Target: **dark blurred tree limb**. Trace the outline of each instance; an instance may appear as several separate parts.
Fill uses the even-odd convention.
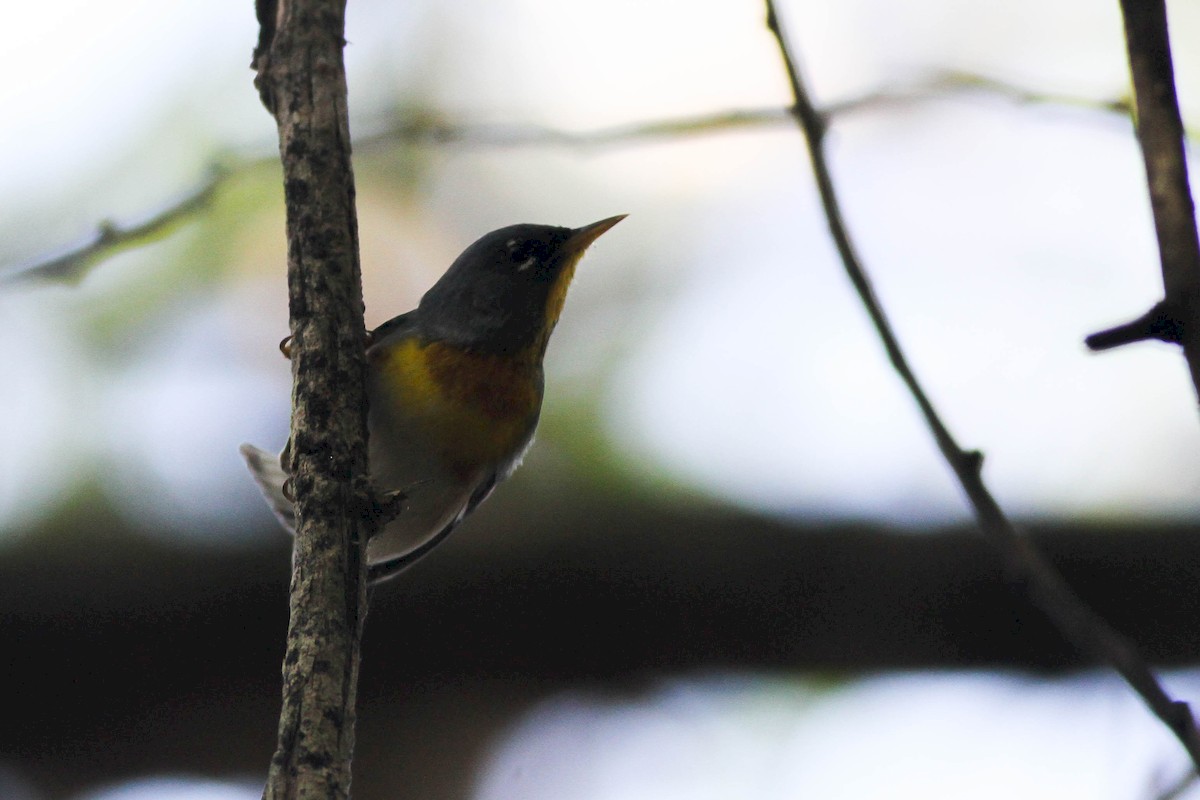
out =
[[[370,524],[359,511],[368,497],[366,473],[365,334],[343,53],[345,0],[258,0],[256,7],[261,28],[253,63],[260,97],[277,122],[287,218],[289,308],[294,389],[291,436],[288,449],[298,522],[294,548],[286,652],[283,664],[283,700],[276,748],[263,798],[345,798],[349,795],[361,637],[367,606],[365,559],[362,554]]]
[[[1020,684],[1093,667],[1093,658],[1066,644],[1041,613],[1013,595],[989,546],[965,526],[904,534],[879,526],[805,524],[695,503],[663,505],[661,492],[615,497],[591,481],[563,481],[530,463],[505,494],[492,499],[446,547],[407,574],[403,591],[381,590],[371,600],[370,625],[404,635],[367,636],[361,680],[353,794],[361,800],[397,800],[396,772],[411,777],[420,797],[467,798],[476,756],[515,719],[512,706],[585,687],[638,691],[650,676],[737,673],[875,674],[882,670],[997,669]],[[48,521],[8,544],[0,561],[0,641],[22,643],[0,658],[0,682],[23,689],[12,693],[5,711],[22,725],[0,726],[0,752],[55,800],[80,795],[97,784],[157,773],[253,774],[271,754],[288,584],[278,568],[289,544],[265,509],[254,547],[223,548],[146,535],[122,515],[85,503],[68,519]],[[1084,597],[1120,628],[1139,631],[1139,640],[1157,662],[1194,667],[1200,647],[1200,595],[1193,579],[1200,559],[1200,525],[1131,520],[1124,524],[1073,519],[1056,525],[1030,523],[1028,533]],[[442,701],[459,693],[489,728],[482,740],[455,728]],[[437,791],[434,772],[454,777],[462,793]],[[86,547],[61,534],[86,530]],[[524,701],[513,680],[531,688]]]
[[[1165,298],[1142,316],[1130,322],[1088,337],[1086,343],[1093,349],[1100,350],[1149,339],[1181,344],[1198,397],[1200,393],[1200,250],[1184,146],[1185,134],[1178,105],[1170,46],[1165,0],[1121,0],[1126,42],[1136,102],[1135,127],[1144,162],[1159,251]]]
[[[1069,587],[1057,569],[1047,561],[1029,539],[1018,533],[990,492],[982,478],[982,453],[963,450],[955,441],[914,374],[879,301],[846,227],[824,150],[829,116],[814,106],[772,1],[766,0],[767,25],[776,38],[794,98],[793,115],[803,133],[811,165],[828,225],[846,272],[867,311],[892,364],[916,402],[942,454],[956,476],[971,505],[979,527],[1001,555],[1006,572],[1019,583],[1032,602],[1051,618],[1071,643],[1111,664],[1181,742],[1196,765],[1200,766],[1200,738],[1189,705],[1170,698],[1135,646],[1086,605]]]
[[[793,124],[790,108],[772,107],[686,116],[674,119],[648,121],[578,132],[533,125],[477,124],[448,120],[418,109],[405,114],[404,119],[356,139],[359,149],[403,144],[459,145],[496,148],[513,147],[561,147],[579,149],[600,149]],[[90,238],[64,252],[12,268],[0,276],[0,282],[31,281],[78,281],[95,265],[119,253],[152,242],[169,235],[206,207],[226,180],[275,160],[276,156],[265,157],[246,155],[227,159],[204,184],[143,221],[124,226],[104,221]],[[904,88],[885,88],[829,104],[824,110],[825,116],[842,116],[893,106],[927,102],[960,93],[979,92],[1019,103],[1073,106],[1128,115],[1131,101],[1124,99],[1096,100],[1035,91],[974,73],[946,71]]]

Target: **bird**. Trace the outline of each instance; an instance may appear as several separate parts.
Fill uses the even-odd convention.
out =
[[[519,466],[534,437],[544,394],[544,356],[579,261],[592,243],[628,215],[621,214],[578,228],[533,224],[510,225],[485,234],[468,247],[422,297],[416,308],[386,321],[367,335],[368,473],[375,492],[400,499],[399,513],[367,542],[368,580],[374,586],[395,577],[432,551]],[[281,524],[294,535],[296,522],[289,481],[289,444],[277,455],[245,443],[239,449],[256,483]]]

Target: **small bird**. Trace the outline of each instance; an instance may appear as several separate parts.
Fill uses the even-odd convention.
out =
[[[403,496],[400,513],[368,542],[369,580],[373,585],[395,576],[432,550],[516,469],[530,444],[539,418],[544,388],[543,358],[577,265],[589,245],[626,216],[620,214],[580,228],[519,224],[492,231],[469,246],[421,299],[417,308],[387,321],[368,334],[366,391],[368,400],[369,476],[376,491]],[[288,487],[288,447],[277,456],[245,443],[240,450],[271,508],[287,530],[295,532],[295,514]]]

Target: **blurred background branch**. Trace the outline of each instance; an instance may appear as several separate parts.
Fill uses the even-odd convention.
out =
[[[223,168],[214,168],[209,178],[198,187],[143,220],[123,225],[107,220],[101,222],[92,237],[60,254],[26,265],[18,265],[0,274],[0,282],[44,281],[70,283],[77,283],[97,264],[120,253],[151,244],[171,235],[196,215],[207,209],[222,181],[237,166],[229,165]]]
[[[583,150],[623,147],[737,131],[776,127],[791,123],[791,112],[786,106],[700,114],[674,119],[641,122],[579,132],[533,125],[485,124],[449,121],[427,110],[408,109],[400,121],[354,139],[359,150],[398,145],[461,145],[492,148],[559,147]],[[105,220],[92,238],[58,255],[15,266],[0,275],[0,282],[43,281],[76,282],[101,261],[133,248],[149,244],[171,234],[194,215],[203,211],[223,182],[249,170],[276,163],[275,155],[226,157],[205,182],[175,202],[166,205],[144,221],[122,226]],[[988,76],[956,71],[943,71],[907,87],[870,91],[859,96],[830,103],[821,113],[831,118],[916,103],[926,103],[958,94],[978,92],[1019,103],[1070,106],[1129,115],[1128,99],[1095,100],[1055,93],[1039,92]]]
[[[700,674],[730,669],[833,674],[890,670],[1024,669],[1046,684],[1091,664],[1037,607],[1016,598],[992,550],[966,527],[910,537],[872,526],[787,524],[734,510],[614,500],[585,485],[572,485],[525,516],[520,537],[508,528],[531,500],[520,491],[497,496],[469,537],[451,541],[396,591],[375,596],[364,654],[354,787],[358,797],[396,798],[396,773],[423,787],[415,796],[470,797],[473,764],[512,720],[550,692],[581,684],[632,697],[663,674]],[[287,540],[268,517],[260,530],[263,547],[226,551],[124,539],[47,558],[44,542],[27,542],[0,560],[0,640],[22,644],[8,653],[5,676],[16,685],[58,684],[56,694],[12,696],[9,710],[28,722],[0,730],[0,752],[26,766],[29,776],[56,798],[125,774],[172,772],[257,774],[272,750],[287,603]],[[1161,664],[1191,664],[1199,646],[1192,567],[1200,558],[1197,526],[1113,525],[1102,527],[1033,524],[1029,535],[1080,592],[1117,626],[1140,630],[1143,647]],[[114,521],[92,516],[98,531]]]

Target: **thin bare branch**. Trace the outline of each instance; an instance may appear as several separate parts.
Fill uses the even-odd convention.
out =
[[[967,496],[981,530],[1000,553],[1007,573],[1075,646],[1111,664],[1183,744],[1195,764],[1200,765],[1200,742],[1189,705],[1170,698],[1135,647],[1073,593],[1059,573],[1026,538],[1017,532],[992,495],[981,477],[982,455],[977,451],[964,451],[953,438],[915,376],[874,291],[845,223],[824,150],[827,117],[814,106],[772,1],[766,0],[767,24],[777,41],[794,97],[793,115],[804,133],[809,158],[828,225],[847,274],[866,309],[892,363],[917,404],[941,452]]]
[[[1132,322],[1087,338],[1088,345],[1095,349],[1149,339],[1181,343],[1198,397],[1200,397],[1200,246],[1188,176],[1184,142],[1185,135],[1177,99],[1164,0],[1121,0],[1126,40],[1136,103],[1136,133],[1143,155],[1158,244],[1165,296],[1151,311]]]

